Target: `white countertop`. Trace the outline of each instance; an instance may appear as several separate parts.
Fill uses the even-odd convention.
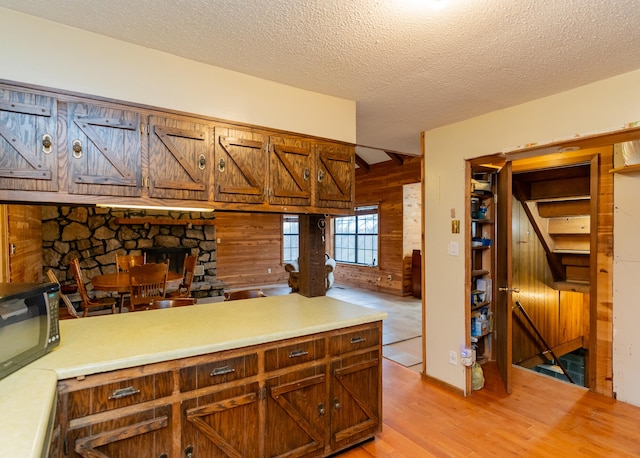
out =
[[[61,343],[52,352],[23,369],[0,381],[0,456],[39,457],[45,439],[44,434],[51,409],[54,405],[57,380],[237,348],[383,320],[388,314],[327,297],[306,298],[297,294],[206,304],[183,307],[60,321]]]

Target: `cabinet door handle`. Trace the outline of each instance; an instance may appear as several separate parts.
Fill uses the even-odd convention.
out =
[[[44,134],[42,137],[42,150],[44,154],[50,154],[52,151],[52,136],[49,134]]]
[[[323,403],[319,403],[318,406],[318,410],[319,416],[323,416],[326,412],[326,410]]]
[[[218,163],[217,167],[220,173],[225,171],[225,162],[223,158],[220,158],[219,162]]]
[[[310,176],[310,171],[308,167],[305,167],[303,173],[303,179],[306,181],[308,181]]]
[[[300,357],[303,356],[308,355],[308,352],[304,350],[294,350],[289,353],[289,357],[292,358]]]
[[[82,156],[82,141],[78,139],[76,139],[72,141],[73,158],[80,159]]]
[[[217,376],[235,372],[235,368],[232,368],[228,366],[223,366],[221,367],[215,368],[211,371],[210,376]]]
[[[114,390],[114,392],[107,398],[110,400],[114,400],[134,395],[140,393],[140,390],[136,389],[132,386],[130,386],[125,388]]]
[[[198,167],[200,170],[204,170],[206,166],[206,159],[204,154],[202,154],[199,156],[198,163]]]
[[[333,406],[335,410],[340,410],[341,408],[341,404],[337,398],[334,398],[333,402]]]
[[[318,182],[322,182],[324,178],[325,174],[326,173],[322,170],[319,170],[318,173]]]
[[[361,343],[366,341],[366,338],[358,336],[359,337],[355,337],[351,338],[350,343],[352,344],[356,344]]]
[[[193,458],[193,447],[192,445],[188,445],[184,450],[186,458]]]

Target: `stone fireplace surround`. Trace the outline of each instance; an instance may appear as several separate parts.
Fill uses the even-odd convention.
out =
[[[176,267],[177,258],[170,261],[171,269],[181,272],[185,249],[198,256],[198,264],[204,267],[204,275],[193,278],[192,295],[196,297],[223,296],[224,284],[216,280],[216,245],[215,226],[209,223],[215,218],[215,213],[115,209],[74,206],[43,206],[42,211],[42,241],[44,274],[50,267],[63,285],[75,283],[69,267],[71,261],[78,257],[86,280],[101,274],[116,272],[115,254],[142,254],[144,250],[162,249],[179,254],[180,260]],[[191,220],[188,224],[179,225],[153,224],[154,219],[166,221],[168,217],[173,220]],[[142,219],[148,221],[141,224],[117,224],[115,219]],[[198,225],[197,220],[206,220],[209,224]],[[87,287],[92,290],[90,282]]]

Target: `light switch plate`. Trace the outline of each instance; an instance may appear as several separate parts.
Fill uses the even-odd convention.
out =
[[[449,244],[448,251],[449,255],[454,256],[458,256],[459,252],[459,245],[457,241],[450,241]]]

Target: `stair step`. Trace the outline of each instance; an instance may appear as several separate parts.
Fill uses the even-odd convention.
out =
[[[585,293],[590,293],[590,283],[588,282],[566,281],[561,282],[554,282],[554,289],[561,291],[567,291]]]

